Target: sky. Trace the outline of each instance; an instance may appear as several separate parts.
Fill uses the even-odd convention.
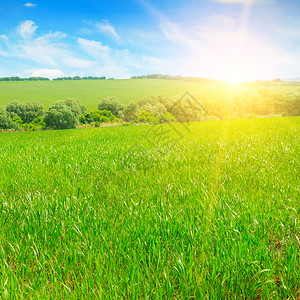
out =
[[[245,80],[271,80],[276,78],[291,79],[300,77],[300,0],[137,0],[118,1],[112,0],[68,0],[60,1],[32,0],[32,2],[13,0],[0,0],[0,77],[9,76],[27,77],[32,76],[42,76],[52,78],[64,76],[103,76],[117,78],[128,78],[132,76],[153,73],[200,77],[232,81]]]

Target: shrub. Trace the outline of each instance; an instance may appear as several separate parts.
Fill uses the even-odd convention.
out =
[[[38,130],[38,126],[34,124],[30,123],[25,123],[21,125],[21,128],[25,130],[26,131],[36,131]]]
[[[93,121],[89,113],[86,113],[86,114],[79,116],[79,123],[82,124],[91,124]]]
[[[11,118],[13,118],[17,116],[21,118],[24,123],[28,123],[32,122],[35,118],[43,116],[43,106],[40,104],[36,102],[31,102],[24,104],[17,101],[12,101],[7,105],[6,110],[9,114]]]
[[[32,122],[32,124],[33,124],[39,128],[45,128],[45,123],[42,117],[37,117],[39,118],[35,118]]]
[[[6,106],[6,110],[7,112],[10,116],[12,118],[16,116],[19,116],[21,118],[22,114],[23,116],[24,108],[24,104],[19,102],[20,101],[12,101]]]
[[[149,113],[146,111],[141,111],[141,113],[139,117],[136,121],[139,123],[158,123],[159,119],[159,117],[156,117],[152,114],[154,113]]]
[[[116,119],[116,118],[112,113],[111,111],[103,110],[97,110],[95,111],[91,111],[89,115],[92,121],[96,122],[105,123],[110,123],[115,121]]]
[[[66,99],[68,100],[63,100],[56,103],[67,106],[73,113],[77,119],[78,121],[80,116],[85,114],[86,112],[86,107],[80,103],[80,101],[76,99]]]
[[[176,119],[171,113],[167,112],[164,115],[160,116],[160,122],[163,123],[168,123],[175,122],[176,120]]]
[[[8,114],[4,107],[0,107],[0,128],[3,129],[13,129],[18,130],[19,128],[19,124],[16,122],[12,121],[12,119],[10,117],[9,112]]]
[[[122,117],[122,112],[124,111],[125,107],[124,105],[119,102],[119,100],[115,97],[106,97],[108,98],[104,98],[98,105],[98,110],[103,110],[110,111],[114,116],[118,117]]]
[[[46,113],[44,120],[45,124],[47,128],[60,129],[68,129],[75,128],[78,124],[77,118],[76,118],[75,114],[71,111],[69,107],[60,103],[55,103],[57,104],[52,105]]]
[[[33,121],[35,119],[43,116],[43,106],[40,104],[36,102],[25,103],[24,108],[23,115],[20,116],[24,123],[29,123]]]
[[[124,112],[125,116],[124,117],[125,121],[131,121],[136,120],[139,116],[140,113],[139,106],[137,103],[130,103],[126,108]]]
[[[19,125],[23,124],[23,120],[18,116],[17,115],[13,117],[12,120],[14,122],[19,124]]]

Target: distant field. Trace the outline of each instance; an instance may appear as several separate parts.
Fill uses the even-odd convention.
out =
[[[300,200],[299,196],[300,160],[300,117],[288,118],[194,123],[185,128],[182,124],[165,125],[158,132],[150,126],[82,129],[59,131],[0,133],[0,299],[296,299],[300,289]],[[157,133],[169,133],[169,145]],[[78,86],[78,83],[62,83],[56,86]],[[105,83],[118,85],[125,82]],[[39,83],[28,86],[44,86]],[[93,83],[83,83],[91,87]],[[178,131],[182,138],[178,141]]]
[[[97,105],[104,97],[111,96],[116,96],[124,104],[140,100],[150,95],[159,95],[179,97],[187,91],[200,98],[214,99],[215,98],[230,98],[232,94],[238,92],[251,94],[256,93],[258,89],[265,88],[275,93],[299,92],[299,86],[289,87],[284,86],[264,87],[244,87],[236,90],[235,86],[220,84],[209,84],[190,82],[146,79],[144,80],[108,80],[104,81],[100,80],[90,81],[66,81],[62,82],[58,81],[42,82],[0,82],[0,105],[4,105],[13,100],[18,100],[22,102],[32,101],[36,101],[42,104],[46,110],[53,102],[60,100],[64,100],[68,98],[74,98],[78,99],[90,109],[95,109]]]

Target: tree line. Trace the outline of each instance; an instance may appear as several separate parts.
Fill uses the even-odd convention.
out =
[[[151,79],[172,80],[187,81],[191,82],[206,83],[214,83],[221,82],[223,81],[217,80],[198,77],[186,77],[178,75],[176,76],[164,74],[147,74],[149,75],[132,76],[131,79]],[[300,86],[300,81],[284,81],[279,78],[272,80],[268,80],[262,81],[260,80],[245,82],[241,84],[260,86]],[[89,80],[112,80],[115,78],[108,78],[105,76],[98,77],[96,76],[86,76],[82,77],[78,76],[70,77],[72,76],[66,76],[62,77],[54,78],[51,80],[56,81]],[[0,78],[0,81],[50,81],[50,79],[45,77],[33,77],[23,78],[16,76],[11,77],[4,77]]]
[[[51,105],[46,112],[42,105],[36,102],[22,103],[18,101],[12,101],[5,107],[0,107],[0,129],[5,130],[22,130],[31,131],[45,129],[70,129],[79,126],[99,127],[104,123],[116,123],[124,125],[142,123],[152,124],[178,122],[188,122],[211,121],[261,117],[300,116],[300,94],[277,95],[272,93],[267,90],[261,89],[257,95],[248,95],[232,97],[232,99],[198,100],[188,97],[179,100],[174,98],[162,96],[151,96],[138,102],[132,103],[126,106],[121,103],[116,97],[108,97],[100,101],[96,109],[88,112],[85,106],[81,104],[79,100],[69,99],[57,102]]]
[[[187,77],[181,76],[179,75],[175,76],[164,74],[147,74],[149,75],[132,76],[131,79],[153,79],[172,80],[176,80],[193,82],[206,83],[213,83],[222,82],[224,81],[197,77]],[[279,79],[281,78],[277,78],[273,80],[261,80],[249,81],[241,83],[241,84],[245,85],[266,86],[300,86],[300,81],[286,81]]]
[[[219,81],[217,80],[204,78],[196,77],[186,77],[178,75],[174,76],[165,74],[147,74],[149,75],[132,76],[131,79],[154,79],[171,80],[190,81],[194,82],[211,83],[215,83]]]
[[[62,81],[79,80],[104,80],[113,79],[111,78],[107,78],[104,76],[100,77],[90,76],[83,77],[77,76],[72,77],[68,76],[69,77],[64,77],[54,78],[53,81]]]
[[[83,77],[77,76],[72,77],[68,76],[69,77],[62,77],[54,78],[53,81],[61,81],[80,80],[110,80],[114,78],[107,78],[104,76],[100,77],[90,76]],[[23,78],[16,76],[12,76],[14,77],[4,77],[0,78],[0,81],[50,81],[50,79],[45,77],[33,77]]]
[[[14,77],[4,77],[0,78],[0,81],[50,81],[50,79],[49,78],[41,77],[37,77],[21,78],[16,76]]]

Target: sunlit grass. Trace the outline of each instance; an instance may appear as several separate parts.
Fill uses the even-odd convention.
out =
[[[10,101],[17,100],[23,102],[27,102],[36,101],[40,103],[47,109],[56,101],[71,98],[78,99],[90,110],[95,110],[99,102],[104,98],[110,96],[116,96],[123,104],[127,104],[141,100],[152,95],[161,95],[171,97],[180,97],[188,91],[195,97],[201,100],[212,101],[216,99],[223,99],[228,102],[235,95],[239,97],[244,96],[248,94],[253,95],[257,94],[257,91],[263,88],[269,90],[275,94],[299,93],[299,86],[256,86],[238,85],[238,89],[232,90],[232,84],[222,83],[213,84],[183,81],[167,80],[138,79],[134,80],[91,80],[73,81],[7,82],[0,82],[0,105],[6,106]],[[243,80],[237,76],[236,80]]]
[[[120,298],[169,298],[224,299],[228,298],[263,299],[283,299],[296,297],[300,289],[299,169],[300,161],[300,118],[273,119],[198,123],[190,125],[190,131],[184,131],[180,125],[176,125],[184,137],[169,147],[161,142],[151,144],[144,136],[150,126],[102,128],[62,131],[4,133],[0,135],[0,198],[1,202],[0,225],[0,298],[60,299],[97,298],[101,299]]]

